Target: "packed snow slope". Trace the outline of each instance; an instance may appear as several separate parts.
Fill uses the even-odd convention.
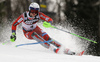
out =
[[[61,54],[57,54],[50,50],[45,48],[39,44],[33,45],[29,45],[17,47],[14,47],[17,45],[27,43],[32,43],[37,41],[33,40],[30,40],[25,38],[25,36],[24,36],[20,26],[17,29],[17,33],[16,31],[17,35],[16,33],[17,38],[15,42],[10,42],[4,45],[1,44],[4,42],[9,41],[9,37],[11,34],[11,27],[9,26],[8,25],[6,29],[6,26],[2,32],[3,33],[5,33],[5,35],[1,34],[2,36],[2,43],[0,43],[0,62],[100,62],[100,57],[89,55],[77,56],[71,55]],[[89,44],[85,45],[80,43],[82,42],[86,42],[84,41],[83,41],[80,39],[74,36],[64,32],[51,28],[46,28],[42,27],[41,23],[38,23],[39,27],[40,27],[50,35],[50,37],[51,37],[59,42],[67,48],[71,49],[71,50],[76,52],[80,52],[84,50],[84,52],[87,47],[88,45]],[[71,32],[75,32],[73,30],[69,30],[64,28],[60,26],[55,26],[65,30],[67,30]]]
[[[0,62],[100,62],[100,57],[90,56],[86,55],[80,56],[75,56],[60,54],[56,54],[52,52],[46,51],[43,49],[43,50],[39,48],[36,50],[35,50],[33,46],[33,49],[23,48],[19,47],[19,48],[9,46],[1,45],[0,46]]]

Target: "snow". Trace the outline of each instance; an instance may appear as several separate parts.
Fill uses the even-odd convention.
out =
[[[0,62],[100,62],[100,57],[98,56],[87,55],[79,56],[71,55],[61,54],[57,54],[50,50],[45,48],[39,44],[35,45],[29,45],[18,47],[14,47],[19,44],[30,43],[37,42],[34,40],[30,40],[25,38],[22,31],[20,27],[18,27],[17,30],[17,38],[16,42],[12,42],[5,45],[2,45],[2,43],[0,43]],[[46,28],[42,27],[41,23],[39,24],[38,24],[43,30],[47,32],[50,36],[51,37],[60,42],[61,44],[70,49],[73,51],[78,52],[85,50],[86,49],[82,47],[82,44],[79,44],[78,41],[82,41],[76,37],[73,36],[67,33],[65,33],[61,31],[51,28]],[[8,27],[9,31],[5,30],[7,31],[6,33],[12,32],[9,30],[12,28]],[[10,34],[6,35],[8,36],[8,40],[10,35]],[[56,26],[63,29],[65,29],[59,26]],[[67,30],[66,28],[65,30]],[[70,31],[69,29],[68,31]],[[8,41],[7,39],[6,41]],[[78,46],[77,44],[78,42]]]
[[[47,52],[44,51],[44,52],[40,50],[40,51],[35,50],[33,49],[34,50],[31,49],[27,50],[29,49],[25,49],[20,47],[16,48],[18,47],[14,47],[6,45],[0,45],[0,62],[100,62],[100,57],[86,55],[80,56],[73,56],[75,55],[71,56],[71,55],[58,54]]]

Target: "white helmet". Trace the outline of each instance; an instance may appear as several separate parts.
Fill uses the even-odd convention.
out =
[[[38,3],[33,2],[33,4],[32,2],[29,6],[29,12],[32,8],[34,10],[38,10],[39,12],[40,8],[40,7]]]

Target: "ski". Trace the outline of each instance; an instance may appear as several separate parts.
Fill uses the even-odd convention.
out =
[[[84,54],[84,51],[81,52],[76,54],[76,55],[81,56]]]
[[[10,42],[10,40],[7,41],[2,43],[2,45],[4,45]]]

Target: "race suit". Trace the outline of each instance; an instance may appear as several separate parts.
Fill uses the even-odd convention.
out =
[[[36,23],[40,20],[38,19],[41,19],[47,22],[48,22],[52,23],[53,21],[51,18],[44,14],[45,13],[40,12],[34,17],[30,17],[30,15],[29,11],[27,11],[25,12],[16,19],[12,25],[12,32],[15,32],[16,34],[16,26],[21,23],[22,23],[22,27],[25,37],[29,39],[34,39],[32,36],[32,35],[34,32],[38,34],[40,36],[45,40],[47,41],[51,39],[48,34],[38,27]],[[60,47],[60,44],[55,42],[55,41],[50,42],[54,44],[54,42],[56,46],[59,47]],[[45,43],[46,47],[49,48],[50,44]],[[40,39],[39,39],[37,35],[35,35],[39,40],[44,41]]]

